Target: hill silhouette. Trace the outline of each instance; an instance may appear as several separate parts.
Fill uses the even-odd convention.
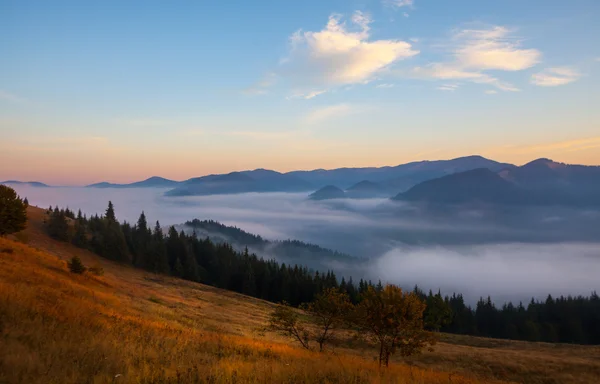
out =
[[[474,202],[500,204],[532,204],[536,202],[535,196],[507,181],[489,169],[477,169],[469,171],[462,172],[423,182],[404,193],[398,195],[393,199],[398,200],[451,204],[473,203]]]
[[[332,185],[328,185],[316,191],[309,195],[309,200],[319,200],[338,199],[347,197],[344,191],[337,187]]]
[[[8,180],[6,181],[0,182],[0,184],[11,185],[27,185],[35,187],[50,187],[50,186],[44,183],[39,182],[35,181],[25,181],[27,182],[12,180]]]

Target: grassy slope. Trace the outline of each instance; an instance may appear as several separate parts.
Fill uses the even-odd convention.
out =
[[[150,274],[103,260],[90,253],[50,239],[43,232],[44,211],[31,207],[28,212],[30,219],[28,229],[18,237],[28,245],[0,238],[0,383],[186,383],[190,382],[231,383],[299,383],[486,383],[498,380],[532,383],[592,383],[600,376],[600,348],[500,341],[447,335],[434,352],[410,359],[410,364],[395,362],[390,369],[380,373],[372,359],[373,350],[349,349],[350,340],[343,340],[335,351],[322,354],[304,351],[288,341],[263,330],[272,304],[203,285]],[[88,266],[101,265],[106,273],[102,277],[73,275],[67,271],[65,259],[77,253]],[[1,251],[9,247],[13,253]]]

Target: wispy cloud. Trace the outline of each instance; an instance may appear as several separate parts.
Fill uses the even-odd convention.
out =
[[[352,107],[348,104],[336,104],[338,105],[333,105],[314,109],[307,115],[305,119],[307,123],[312,124],[318,123],[335,118],[341,117],[352,113]]]
[[[413,76],[420,78],[439,80],[464,80],[479,84],[485,84],[490,85],[505,91],[519,91],[519,89],[510,83],[504,82],[495,77],[481,72],[471,71],[441,63],[435,63],[422,67],[417,67],[413,68],[412,73]]]
[[[581,76],[579,72],[571,68],[565,67],[557,67],[553,68],[549,68],[539,73],[532,75],[531,79],[531,83],[535,85],[547,87],[557,86],[564,85],[571,83],[578,80]]]
[[[263,95],[268,93],[270,88],[276,84],[278,78],[276,74],[272,72],[266,74],[263,79],[252,86],[241,91],[243,94],[252,95]]]
[[[443,91],[447,91],[454,92],[459,86],[459,84],[455,83],[451,84],[442,84],[442,85],[437,87],[437,89]]]
[[[412,7],[414,4],[414,0],[383,0],[384,5],[385,5],[397,8],[406,7]]]
[[[495,90],[487,90],[483,93],[490,95],[493,95],[499,93]]]
[[[477,70],[492,70],[515,71],[523,70],[531,67],[540,62],[542,56],[541,52],[535,49],[525,49],[521,48],[521,43],[516,37],[512,36],[512,31],[505,27],[501,26],[495,26],[491,28],[478,30],[468,29],[460,31],[455,34],[454,39],[458,41],[458,46],[454,53],[457,62],[464,68],[469,68]]]
[[[464,29],[455,32],[448,44],[451,53],[450,60],[443,62],[433,63],[423,67],[417,67],[413,69],[413,75],[419,77],[448,80],[454,79],[469,81],[474,83],[490,85],[504,91],[518,91],[519,89],[513,85],[484,72],[489,71],[520,71],[530,68],[538,63],[541,59],[541,52],[535,49],[522,49],[520,40],[514,36],[511,30],[502,26],[494,26],[486,29]]]
[[[323,89],[339,86],[367,83],[391,65],[401,60],[417,55],[419,51],[413,50],[410,43],[399,40],[370,40],[370,25],[372,21],[369,16],[357,10],[353,15],[349,23],[343,21],[341,16],[336,14],[331,15],[325,28],[316,32],[299,30],[290,37],[291,51],[288,58],[284,61],[282,71],[290,79],[305,86],[319,87]]]
[[[317,91],[299,92],[295,93],[285,98],[290,99],[294,99],[298,98],[307,99],[305,100],[311,99],[319,95],[323,94],[327,92],[327,90],[315,90]]]
[[[379,84],[375,87],[378,88],[392,88],[396,85],[389,83],[381,83],[383,84]]]
[[[588,138],[570,140],[531,145],[513,146],[503,146],[492,149],[492,152],[496,153],[518,155],[525,155],[538,154],[547,155],[553,153],[559,153],[574,152],[591,149],[600,148],[600,137],[592,137]]]
[[[0,90],[0,100],[2,101],[6,101],[10,102],[17,103],[25,102],[26,100],[23,98],[19,96],[12,93],[6,91]]]

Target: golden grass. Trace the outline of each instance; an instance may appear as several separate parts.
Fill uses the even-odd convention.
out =
[[[0,250],[11,248],[12,252],[0,252],[0,383],[324,383],[461,383],[468,384],[501,382],[551,383],[591,383],[600,376],[599,349],[590,347],[558,346],[531,343],[499,342],[491,340],[450,336],[436,347],[435,351],[404,362],[395,361],[388,370],[379,370],[372,349],[351,348],[351,339],[341,340],[333,351],[322,354],[300,349],[288,340],[264,331],[272,304],[203,285],[147,273],[101,259],[90,253],[50,239],[42,232],[43,210],[29,207],[29,226],[21,238],[29,244],[0,238]],[[87,266],[100,265],[106,270],[104,276],[76,275],[67,272],[66,259],[77,253]]]

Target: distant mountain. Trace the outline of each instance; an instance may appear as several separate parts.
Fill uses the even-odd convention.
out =
[[[0,182],[0,184],[11,185],[27,185],[35,187],[49,187],[49,185],[40,182],[34,181],[29,181],[25,182],[21,181],[10,180],[6,181]]]
[[[170,196],[203,195],[224,194],[230,194],[254,192],[295,192],[308,191],[312,189],[312,185],[292,175],[284,174],[274,171],[261,169],[251,171],[235,172],[223,175],[212,175],[190,179],[184,182],[176,188],[166,193]]]
[[[338,187],[331,185],[329,185],[324,187],[309,195],[309,199],[314,200],[320,200],[335,199],[346,198],[346,193]]]
[[[347,197],[352,198],[367,198],[386,197],[390,197],[392,194],[389,189],[383,185],[379,183],[372,182],[367,180],[364,180],[358,183],[357,183],[350,187],[345,191]]]
[[[448,204],[480,203],[503,204],[532,204],[541,202],[535,195],[502,178],[496,173],[488,169],[482,168],[454,174],[423,182],[413,187],[406,192],[397,195],[394,200]]]
[[[505,170],[499,173],[504,179],[512,182],[521,187],[534,192],[547,194],[552,193],[558,199],[570,199],[580,204],[600,204],[600,167],[596,166],[569,165],[552,161],[548,159],[538,159],[522,166]]]
[[[258,235],[249,233],[239,228],[225,225],[212,220],[202,220],[195,219],[185,223],[182,229],[189,233],[195,232],[198,238],[210,238],[213,242],[230,244],[235,248],[240,251],[247,247],[250,251],[258,254],[267,259],[272,258],[288,263],[322,268],[329,265],[333,261],[342,261],[347,262],[358,261],[355,257],[316,245],[296,240],[291,240],[273,241],[267,240]]]
[[[142,181],[126,184],[118,184],[106,182],[102,182],[89,185],[85,187],[94,188],[161,188],[159,187],[165,188],[174,187],[181,183],[176,181],[175,181],[156,176],[154,176]]]
[[[520,167],[512,167],[496,173],[488,169],[478,169],[454,174],[431,180],[426,181],[415,186],[406,192],[398,194],[394,199],[399,200],[451,204],[476,203],[505,204],[519,205],[594,206],[600,205],[600,167],[592,167],[557,163],[547,159],[540,159]]]
[[[312,184],[317,189],[327,185],[353,185],[365,180],[381,184],[385,189],[389,189],[393,195],[403,191],[421,182],[450,174],[481,168],[486,168],[496,172],[506,169],[515,168],[512,164],[501,163],[478,156],[469,156],[449,160],[425,161],[413,162],[396,166],[357,168],[344,168],[329,170],[320,169],[311,171],[295,171],[287,173],[298,177]]]

